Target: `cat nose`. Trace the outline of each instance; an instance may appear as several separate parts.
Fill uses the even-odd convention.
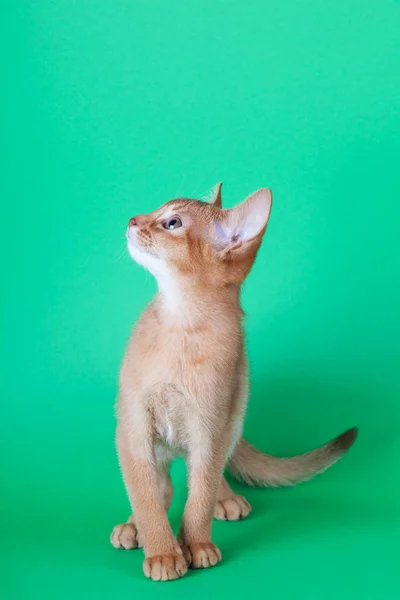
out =
[[[139,214],[129,220],[128,227],[142,227],[146,225],[146,215]]]

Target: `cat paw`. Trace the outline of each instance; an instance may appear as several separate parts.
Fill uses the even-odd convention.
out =
[[[140,541],[138,537],[138,533],[136,527],[133,522],[129,523],[119,524],[115,526],[111,534],[110,539],[111,543],[115,548],[128,550],[135,549],[141,547]]]
[[[216,565],[222,558],[221,552],[217,546],[210,542],[204,543],[195,543],[186,545],[182,548],[187,563],[192,569],[204,568],[208,568]]]
[[[240,520],[248,516],[251,510],[251,506],[243,496],[235,495],[231,497],[217,502],[214,513],[214,518],[221,520],[235,521]]]
[[[188,569],[185,559],[181,554],[167,554],[165,555],[155,556],[146,558],[143,564],[143,569],[145,576],[155,581],[167,581],[177,579],[185,575]]]

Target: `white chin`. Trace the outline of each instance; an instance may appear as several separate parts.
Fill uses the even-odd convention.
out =
[[[136,263],[142,266],[155,276],[157,277],[161,265],[161,261],[157,257],[153,255],[140,248],[128,235],[127,237],[127,242],[128,250],[130,255]]]

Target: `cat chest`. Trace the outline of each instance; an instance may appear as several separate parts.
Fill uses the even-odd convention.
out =
[[[165,385],[158,396],[158,402],[155,403],[152,410],[156,437],[167,445],[176,449],[183,450],[187,447],[188,437],[188,430],[187,423],[190,416],[190,409],[184,395],[177,390],[175,386],[171,385]]]

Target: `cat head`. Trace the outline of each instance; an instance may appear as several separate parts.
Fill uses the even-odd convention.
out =
[[[137,216],[130,219],[127,231],[128,250],[133,259],[152,273],[160,282],[166,279],[191,281],[215,287],[230,285],[240,285],[249,273],[266,229],[271,209],[272,197],[269,189],[263,188],[250,195],[245,201],[233,208],[224,211],[221,200],[221,184],[217,184],[211,203],[188,199],[171,200],[152,213]]]

